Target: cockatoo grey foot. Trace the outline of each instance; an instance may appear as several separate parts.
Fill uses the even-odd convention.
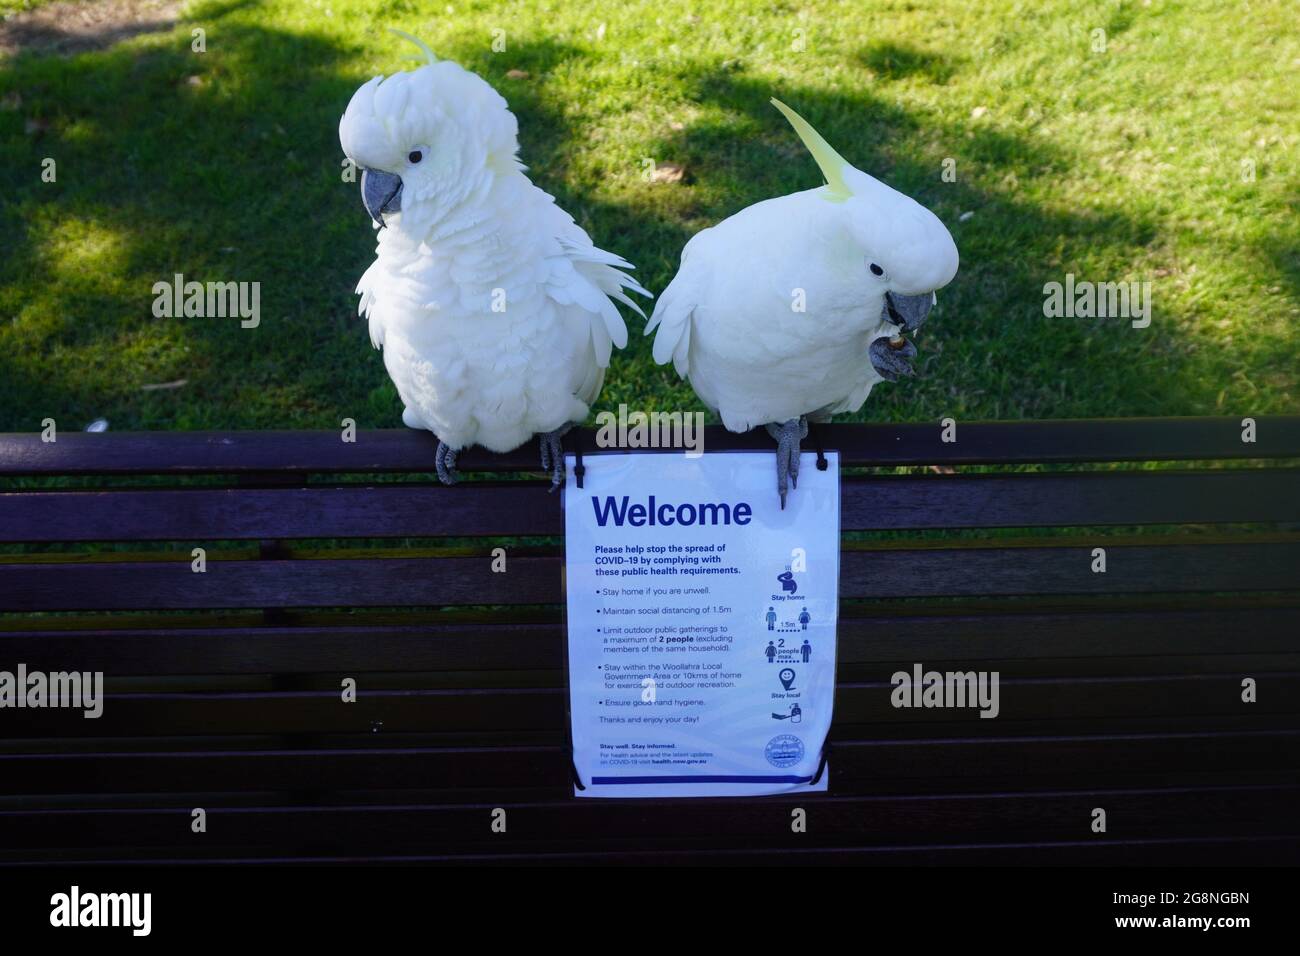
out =
[[[452,448],[440,440],[435,453],[435,466],[439,480],[445,485],[455,485],[461,478],[455,468],[458,451]]]
[[[564,455],[562,447],[562,438],[573,425],[567,425],[560,428],[539,435],[541,461],[542,469],[551,473],[551,488],[552,492],[562,484],[564,479]]]
[[[789,487],[797,488],[800,458],[800,441],[807,437],[809,428],[807,418],[801,417],[781,424],[770,423],[765,426],[768,432],[779,443],[776,454],[777,474],[777,487],[783,511]]]
[[[915,372],[910,362],[917,354],[917,349],[910,340],[903,338],[900,343],[886,336],[882,336],[871,343],[868,350],[871,363],[878,374],[887,381],[894,382],[901,376],[913,376]]]

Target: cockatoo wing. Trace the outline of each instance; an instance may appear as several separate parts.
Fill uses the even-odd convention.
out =
[[[727,429],[739,431],[770,422],[781,422],[830,408],[859,406],[878,377],[864,357],[871,341],[881,334],[882,295],[867,288],[869,273],[855,257],[838,254],[836,235],[820,228],[813,212],[826,201],[812,190],[760,202],[697,234],[685,247],[678,273],[660,297],[646,331],[656,333],[652,356],[661,365],[671,358],[679,374],[688,379],[701,402],[718,413]]]
[[[503,453],[540,433],[553,451],[556,430],[586,417],[601,388],[614,346],[625,346],[628,334],[618,304],[639,310],[626,293],[650,294],[625,272],[632,267],[624,259],[596,248],[584,230],[528,179],[518,158],[517,122],[503,98],[481,78],[421,47],[428,62],[417,70],[370,81],[355,94],[340,124],[340,141],[352,162],[363,170],[363,202],[380,228],[376,261],[357,286],[374,345],[383,349],[385,365],[405,405],[404,422],[433,431],[448,450],[476,444]],[[436,161],[421,164],[426,148]]]
[[[613,347],[623,348],[627,342],[626,325],[613,300],[622,302],[644,317],[644,313],[622,290],[627,289],[650,297],[649,292],[623,270],[634,267],[620,256],[595,247],[585,232],[557,207],[553,207],[565,220],[556,237],[556,252],[547,258],[546,292],[551,299],[562,305],[580,307],[591,316],[591,337],[598,367],[602,370],[608,367]]]
[[[656,364],[664,364],[671,358],[680,377],[687,378],[689,373],[689,351],[694,310],[700,302],[702,290],[699,283],[705,278],[704,271],[696,267],[699,260],[698,249],[708,245],[711,229],[705,229],[691,238],[684,248],[678,273],[657,301],[650,320],[644,329],[647,335],[658,330],[653,347],[653,357]]]
[[[358,314],[367,317],[372,346],[377,349],[382,348],[383,342],[383,328],[376,315],[372,314],[372,308],[376,300],[376,287],[380,280],[382,271],[378,259],[363,274],[355,290],[360,296],[358,307]]]

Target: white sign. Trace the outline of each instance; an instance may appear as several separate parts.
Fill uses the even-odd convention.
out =
[[[831,721],[834,689],[839,558],[839,456],[827,451],[828,469],[819,472],[811,452],[802,458],[798,484],[782,511],[776,489],[774,452],[710,453],[696,459],[670,453],[585,455],[584,488],[577,489],[573,457],[569,455],[565,493],[569,686],[574,765],[584,797],[725,796],[791,793],[827,789],[829,773],[821,758]]]

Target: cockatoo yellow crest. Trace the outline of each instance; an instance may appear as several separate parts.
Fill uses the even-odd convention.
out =
[[[695,235],[685,246],[677,275],[659,299],[646,332],[657,331],[652,352],[660,364],[670,361],[732,432],[765,424],[778,440],[778,490],[784,503],[788,482],[797,482],[800,442],[809,423],[861,408],[875,383],[910,373],[915,347],[902,336],[919,328],[935,301],[934,292],[952,280],[958,268],[958,252],[949,231],[930,210],[846,162],[805,119],[784,104],[773,100],[809,149],[828,185],[760,202]]]

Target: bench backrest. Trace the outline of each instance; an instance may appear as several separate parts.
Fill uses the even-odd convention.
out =
[[[401,859],[746,860],[1250,862],[1300,859],[1300,591],[1300,418],[1260,418],[1248,443],[1239,420],[1199,419],[963,424],[949,443],[938,426],[827,426],[820,437],[843,463],[840,657],[829,796],[755,800],[575,801],[570,797],[561,621],[562,503],[536,475],[532,447],[505,457],[466,452],[459,466],[499,476],[446,489],[432,480],[433,441],[422,432],[359,432],[350,444],[334,433],[205,433],[0,436],[0,670],[105,672],[109,693],[100,719],[65,709],[0,709],[0,860]],[[998,670],[1001,716],[891,707],[890,675],[920,662],[927,669]],[[771,448],[767,438],[708,429],[705,449]],[[790,809],[808,809],[808,833],[791,833]],[[491,552],[506,547],[508,572],[493,573]],[[495,807],[507,809],[507,834],[492,831]],[[356,703],[341,702],[344,679],[357,681]],[[206,833],[192,832],[193,809],[206,810]],[[1093,832],[1094,809],[1106,810],[1107,832]],[[194,548],[204,548],[206,572],[194,573]],[[1095,572],[1095,548],[1105,548],[1106,572]]]

